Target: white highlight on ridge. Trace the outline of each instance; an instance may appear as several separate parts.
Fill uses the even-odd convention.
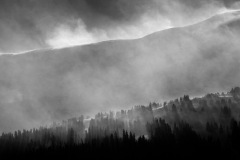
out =
[[[24,54],[36,51],[47,50],[54,50],[63,48],[67,48],[77,46],[82,46],[88,44],[92,44],[101,42],[105,41],[116,40],[133,39],[137,39],[142,38],[150,34],[155,33],[153,32],[142,36],[131,38],[125,38],[109,39],[105,38],[104,40],[100,41],[96,41],[91,43],[77,44],[76,43],[72,45],[69,44],[65,46],[61,47],[62,46],[57,47],[53,47],[38,49],[29,50],[25,51],[10,53],[1,53],[0,51],[0,55],[4,55],[8,54],[13,55]],[[169,26],[164,28],[156,32],[158,32],[166,30],[173,28],[176,28],[192,26],[205,21],[214,17],[218,15],[229,14],[237,12],[240,12],[240,9],[232,9],[222,8],[214,15],[207,17],[209,18],[204,18],[204,19],[192,24],[188,25],[187,25],[172,27]]]

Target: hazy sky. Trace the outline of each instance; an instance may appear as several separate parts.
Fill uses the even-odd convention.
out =
[[[227,8],[238,8],[239,4],[237,0],[153,0],[0,0],[0,53],[17,53],[29,50],[53,47],[55,48],[92,43],[105,40],[114,39],[119,39],[138,38],[150,33],[171,27],[188,25],[205,19],[210,16]]]
[[[0,55],[0,131],[12,131],[17,129],[30,128],[54,121],[58,121],[83,114],[92,115],[100,111],[107,111],[117,109],[126,109],[141,104],[147,104],[153,101],[162,101],[177,98],[186,94],[193,96],[203,95],[210,92],[225,91],[240,84],[240,49],[239,44],[240,38],[240,11],[223,14],[217,14],[239,9],[240,3],[236,0],[0,0],[0,53],[29,53],[16,55]],[[59,49],[51,49],[103,41],[112,39],[133,39],[136,40],[111,41],[82,46]],[[136,39],[156,31],[161,31],[140,39]],[[167,30],[165,28],[180,27]]]

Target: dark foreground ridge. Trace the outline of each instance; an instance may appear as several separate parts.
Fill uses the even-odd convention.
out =
[[[0,156],[11,158],[29,158],[33,159],[42,158],[63,158],[78,157],[78,159],[89,158],[119,159],[138,158],[143,159],[156,158],[189,158],[193,159],[204,158],[224,158],[229,159],[240,158],[240,88],[236,87],[227,93],[221,93],[209,94],[201,98],[190,99],[188,95],[179,99],[161,104],[157,103],[151,103],[147,106],[137,106],[127,111],[123,110],[119,112],[101,113],[97,114],[95,118],[89,119],[83,117],[70,119],[61,123],[54,123],[49,127],[41,127],[38,129],[25,130],[12,133],[2,133],[0,140]]]

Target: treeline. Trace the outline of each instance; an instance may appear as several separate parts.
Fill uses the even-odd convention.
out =
[[[20,132],[15,135],[10,133],[2,135],[0,139],[0,146],[1,156],[15,157],[15,156],[19,157],[23,156],[29,158],[36,156],[36,158],[46,158],[53,157],[57,158],[62,157],[76,156],[83,157],[87,156],[90,158],[110,158],[115,156],[125,158],[135,157],[142,158],[148,158],[157,156],[160,158],[166,157],[173,158],[192,158],[196,155],[196,158],[218,158],[216,157],[235,158],[240,157],[240,123],[233,119],[231,119],[230,123],[226,128],[216,123],[206,123],[206,135],[202,135],[193,130],[193,128],[186,122],[180,122],[172,127],[163,119],[154,119],[151,123],[147,123],[146,127],[149,136],[136,136],[134,133],[123,130],[120,135],[117,131],[110,133],[105,129],[101,129],[97,130],[93,129],[86,133],[86,138],[78,142],[73,140],[75,133],[73,129],[69,129],[66,137],[66,141],[63,141],[50,132],[44,129],[41,131],[26,131]],[[38,140],[29,139],[29,135],[32,135],[38,132],[44,132],[43,136]],[[96,132],[100,135],[95,137]]]
[[[165,157],[177,158],[181,157],[192,158],[206,158],[213,157],[228,158],[240,157],[240,118],[240,88],[236,87],[227,93],[221,93],[209,94],[201,98],[190,99],[187,95],[178,99],[161,104],[159,103],[151,103],[147,106],[137,106],[127,110],[122,110],[118,112],[99,113],[93,118],[87,119],[83,116],[58,123],[54,123],[48,127],[41,127],[37,129],[18,131],[11,133],[3,133],[0,137],[0,155],[9,156],[22,156],[31,158],[36,157],[62,157],[77,156],[82,157],[86,156],[96,158],[113,158],[117,156],[117,158],[129,158],[129,155],[134,158]]]

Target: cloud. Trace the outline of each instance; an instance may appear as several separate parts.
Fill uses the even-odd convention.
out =
[[[56,28],[50,38],[46,40],[47,45],[48,44],[54,48],[59,48],[71,46],[86,44],[92,43],[96,42],[96,37],[94,37],[93,33],[88,32],[85,25],[80,18],[76,23],[77,27],[76,26],[73,30],[70,26],[66,25],[61,25]]]
[[[0,50],[5,53],[10,52],[21,52],[25,50],[29,50],[52,47],[62,47],[96,42],[105,40],[131,38],[136,38],[141,37],[150,33],[171,27],[183,26],[195,23],[215,14],[223,8],[235,8],[239,5],[238,0],[178,0],[170,1],[166,0],[100,0],[43,0],[39,1],[35,0],[2,0],[0,3]],[[71,41],[70,37],[73,37]]]
[[[133,39],[140,38],[148,34],[164,29],[170,28],[172,27],[171,22],[167,19],[159,15],[154,15],[154,13],[149,13],[142,16],[142,18],[136,24],[132,25],[114,27],[107,30],[100,29],[96,28],[90,31],[89,31],[84,23],[81,19],[71,21],[72,25],[59,25],[46,39],[46,43],[53,48],[60,48],[79,45],[89,44],[108,40],[123,39]]]
[[[29,128],[57,120],[60,120],[83,114],[93,114],[99,111],[108,111],[113,108],[120,109],[131,107],[138,104],[145,104],[154,101],[176,98],[185,94],[189,94],[193,96],[215,91],[223,91],[239,84],[240,75],[238,70],[239,66],[239,13],[234,13],[216,16],[199,24],[183,28],[175,28],[150,35],[142,39],[119,41],[112,41],[89,45],[69,48],[30,51],[35,48],[53,47],[58,48],[81,44],[92,43],[104,40],[115,39],[126,39],[137,38],[155,31],[178,26],[185,26],[205,19],[217,13],[228,11],[237,4],[221,1],[187,1],[179,0],[169,1],[165,0],[161,1],[154,0],[146,2],[121,0],[115,1],[103,1],[100,5],[105,6],[106,10],[97,7],[100,1],[50,0],[13,1],[2,0],[0,7],[0,34],[6,37],[0,39],[0,52],[30,50],[27,54],[14,56],[10,55],[1,55],[0,63],[0,130],[8,131],[16,129]],[[111,6],[115,9],[116,13],[112,11]]]
[[[86,115],[92,115],[100,111],[106,111],[118,109],[126,109],[135,105],[144,104],[154,101],[160,101],[177,98],[185,94],[196,96],[211,92],[216,92],[227,91],[234,86],[238,86],[240,77],[239,66],[240,68],[239,45],[239,12],[231,12],[213,17],[208,20],[196,25],[180,28],[175,28],[156,33],[140,39],[132,40],[127,40],[111,41],[88,45],[59,49],[35,51],[20,55],[2,55],[0,59],[0,130],[9,131],[15,129],[29,128],[34,127],[54,121],[58,121],[83,114]],[[82,32],[86,32],[86,28],[82,27]],[[77,24],[75,30],[79,30]],[[84,26],[81,21],[79,23]]]

